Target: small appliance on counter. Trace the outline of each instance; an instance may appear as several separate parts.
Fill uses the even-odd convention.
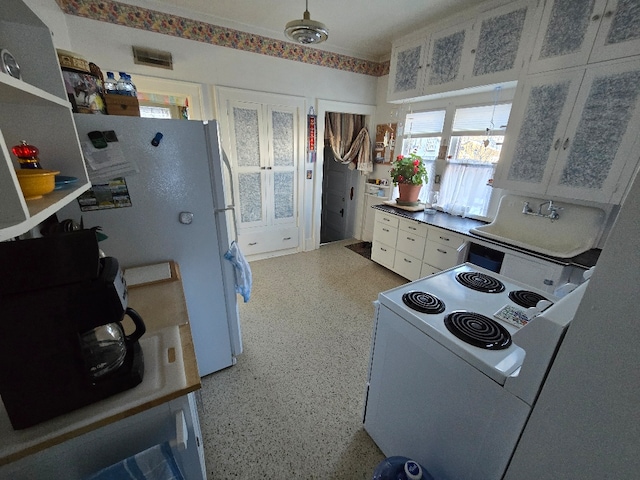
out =
[[[144,320],[127,303],[127,287],[117,260],[112,257],[100,258],[97,238],[95,230],[82,230],[45,237],[0,243],[0,263],[5,268],[0,283],[0,303],[3,315],[0,321],[0,394],[13,428],[23,429],[134,387],[142,382],[144,371],[143,354],[138,340],[145,332]],[[132,333],[126,335],[122,323],[126,314],[131,318],[135,327]]]

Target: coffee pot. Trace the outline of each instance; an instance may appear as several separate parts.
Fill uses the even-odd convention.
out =
[[[121,367],[124,363],[127,351],[146,331],[145,325],[139,314],[133,308],[127,307],[124,314],[128,316],[134,321],[135,331],[129,335],[125,335],[121,322],[114,322],[100,325],[85,332],[80,335],[81,350],[85,363],[85,367],[90,380],[97,380]]]

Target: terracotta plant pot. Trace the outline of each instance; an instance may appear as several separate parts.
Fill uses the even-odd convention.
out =
[[[418,198],[422,185],[404,184],[398,184],[399,190],[399,196],[398,200],[403,203],[413,203],[418,202]]]

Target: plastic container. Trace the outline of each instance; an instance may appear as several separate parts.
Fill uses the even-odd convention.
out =
[[[394,456],[386,458],[376,468],[373,475],[373,480],[435,480],[425,468],[418,463],[406,457],[400,456]]]

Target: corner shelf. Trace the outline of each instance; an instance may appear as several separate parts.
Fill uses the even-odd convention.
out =
[[[0,241],[8,240],[28,232],[91,187],[87,173],[73,117],[71,105],[68,100],[57,56],[48,27],[20,0],[3,0],[3,6],[0,16],[0,44],[14,55],[21,68],[22,79],[17,79],[0,71]],[[61,171],[61,175],[77,177],[79,181],[70,187],[52,192],[40,199],[25,201],[14,170],[19,169],[19,162],[10,154],[11,146],[19,144],[22,139],[38,147],[40,162],[44,169]]]

